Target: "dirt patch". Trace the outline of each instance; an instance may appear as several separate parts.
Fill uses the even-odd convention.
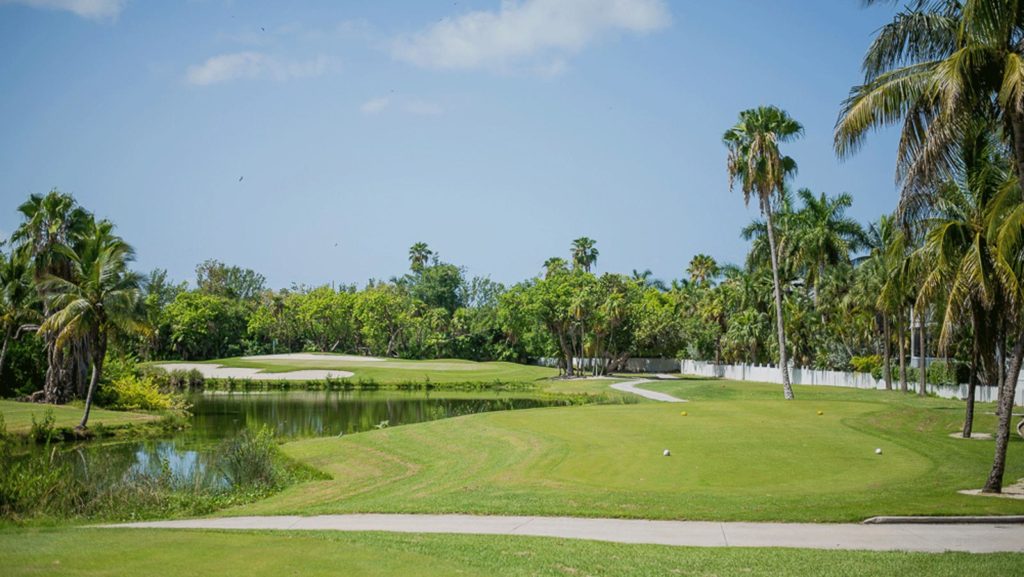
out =
[[[970,435],[969,440],[992,440],[993,436],[988,433],[980,433],[972,432],[971,437]],[[964,439],[961,431],[949,433],[949,437],[959,439]]]
[[[983,493],[980,489],[962,490],[958,491],[958,493],[969,495],[994,497],[1021,500],[1024,500],[1024,478],[1009,486],[1004,486],[1001,493]]]

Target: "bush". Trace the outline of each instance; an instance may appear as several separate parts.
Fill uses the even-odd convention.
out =
[[[850,364],[855,372],[871,373],[876,379],[881,378],[883,367],[883,358],[879,355],[871,355],[867,356],[854,356],[850,358]]]
[[[124,410],[164,410],[171,409],[174,405],[174,401],[170,394],[162,393],[156,381],[151,377],[137,377],[133,375],[120,377],[109,384],[106,391],[109,407]]]
[[[48,443],[55,438],[55,426],[56,418],[52,408],[47,408],[41,420],[37,421],[34,412],[31,416],[32,423],[29,437],[38,443]]]
[[[74,485],[73,474],[68,465],[59,463],[55,460],[56,451],[44,454],[16,457],[12,455],[9,443],[4,442],[0,448],[0,458],[5,464],[0,470],[0,518],[14,519],[42,514],[52,514],[74,508],[78,502],[79,491]]]
[[[278,451],[272,430],[268,427],[264,426],[255,431],[247,429],[222,445],[218,459],[223,475],[236,487],[276,488],[281,482],[283,477],[274,462]]]

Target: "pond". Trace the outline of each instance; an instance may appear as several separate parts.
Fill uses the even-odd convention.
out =
[[[221,392],[199,393],[191,396],[191,427],[163,438],[89,443],[82,444],[64,453],[78,475],[91,478],[94,483],[113,483],[130,474],[156,475],[168,471],[183,482],[222,485],[227,482],[217,473],[215,449],[219,444],[246,429],[269,427],[279,439],[334,436],[483,412],[565,405],[569,403],[567,399],[505,392],[371,391],[291,391],[287,392]]]

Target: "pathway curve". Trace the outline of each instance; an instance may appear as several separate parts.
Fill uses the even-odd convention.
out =
[[[584,518],[506,516],[372,514],[346,515],[234,517],[131,523],[104,527],[246,530],[360,531],[537,536],[642,544],[708,547],[789,547],[794,548],[932,552],[955,551],[978,553],[1007,552],[1024,552],[1024,524],[969,524],[947,525],[899,524],[878,525],[661,521]]]
[[[686,402],[688,401],[667,394],[639,388],[636,385],[649,382],[656,382],[651,379],[639,379],[617,383],[610,385],[613,389],[638,395],[656,401],[676,403]]]

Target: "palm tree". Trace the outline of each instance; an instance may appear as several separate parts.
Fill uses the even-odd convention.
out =
[[[1014,186],[1001,146],[986,123],[979,123],[959,148],[960,157],[955,175],[931,194],[912,193],[904,197],[900,208],[912,218],[922,221],[928,231],[920,251],[927,272],[918,295],[916,306],[922,309],[941,295],[945,302],[938,345],[941,350],[947,350],[958,331],[969,327],[972,334],[972,364],[963,434],[968,438],[972,430],[975,387],[981,372],[988,382],[998,382],[999,362],[996,350],[1004,332],[1005,293],[996,270],[996,240],[993,219],[1001,219],[994,202],[1001,189]]]
[[[853,88],[842,108],[835,132],[835,147],[838,154],[845,157],[857,151],[870,130],[883,126],[903,123],[898,153],[897,177],[908,186],[924,188],[953,172],[949,160],[978,114],[989,115],[1002,127],[1019,175],[1024,173],[1024,45],[1019,41],[1024,33],[1024,5],[1014,0],[913,0],[906,3],[890,23],[879,30],[864,59],[864,83]],[[866,4],[879,4],[882,0],[866,0]]]
[[[109,336],[116,331],[135,332],[141,327],[138,319],[141,276],[127,269],[127,264],[135,257],[132,248],[120,238],[112,234],[112,225],[106,221],[97,222],[88,238],[83,239],[76,250],[62,246],[57,249],[66,257],[70,265],[70,279],[51,275],[42,282],[53,314],[40,326],[40,332],[54,334],[56,347],[62,347],[75,340],[83,340],[88,343],[90,353],[91,376],[86,396],[84,414],[78,428],[83,429],[87,426],[95,391],[101,375]]]
[[[10,341],[17,338],[26,328],[30,327],[29,323],[38,322],[37,300],[30,267],[27,261],[21,255],[14,253],[7,255],[0,253],[0,329],[3,335],[3,341],[0,347],[0,376],[2,372]]]
[[[880,297],[888,279],[889,268],[887,257],[895,240],[896,230],[893,216],[883,215],[877,223],[872,223],[867,233],[866,245],[869,249],[869,254],[857,265],[857,282],[851,298],[862,299],[865,308],[874,312],[882,333],[883,369],[886,390],[892,390],[892,338],[893,312]],[[905,390],[905,360],[901,357],[900,362],[904,388]]]
[[[591,272],[591,268],[596,262],[600,252],[595,247],[596,241],[587,237],[580,237],[572,242],[571,252],[573,264],[575,268],[581,268],[587,272]]]
[[[11,237],[16,248],[31,264],[39,295],[43,303],[43,315],[47,318],[50,314],[50,306],[41,291],[41,280],[51,277],[69,278],[70,264],[58,248],[74,244],[87,229],[91,219],[89,213],[80,207],[72,196],[54,189],[45,195],[34,194],[18,208],[24,218],[22,223]],[[68,401],[72,395],[73,383],[71,379],[78,375],[72,373],[65,350],[55,345],[55,336],[47,331],[43,336],[46,344],[47,358],[47,369],[43,392],[44,400],[49,403],[62,403]],[[71,342],[72,346],[72,356],[82,353],[82,348]]]
[[[773,277],[779,352],[779,364],[783,382],[785,399],[794,399],[789,377],[786,355],[786,344],[778,258],[773,219],[773,202],[782,192],[785,180],[796,172],[795,160],[780,153],[779,144],[794,140],[803,134],[803,127],[784,111],[776,107],[768,106],[741,112],[738,123],[726,132],[723,139],[729,150],[727,169],[731,188],[739,181],[744,195],[744,200],[749,204],[751,196],[756,196],[766,223]]]
[[[408,256],[411,270],[415,273],[420,273],[434,254],[429,248],[427,244],[423,242],[418,242],[410,247]]]
[[[691,280],[696,283],[701,284],[712,280],[719,275],[719,268],[716,262],[711,256],[704,254],[697,254],[691,260],[688,267],[687,272]]]
[[[649,268],[641,272],[636,269],[633,269],[631,279],[639,286],[645,288],[654,288],[659,291],[666,292],[668,288],[663,280],[653,278],[653,273]]]
[[[862,228],[856,220],[845,216],[845,210],[852,205],[852,197],[847,192],[834,197],[828,197],[823,193],[816,197],[809,189],[800,189],[797,194],[804,206],[794,215],[792,258],[804,270],[804,278],[808,288],[813,289],[826,271],[826,267],[850,262],[850,253],[859,249],[865,244],[865,236]],[[818,295],[815,291],[815,303]]]

